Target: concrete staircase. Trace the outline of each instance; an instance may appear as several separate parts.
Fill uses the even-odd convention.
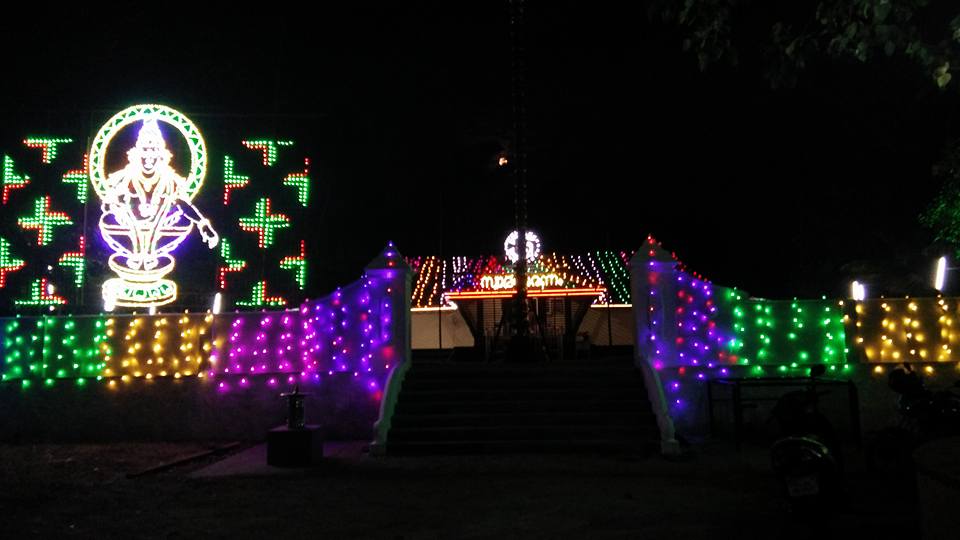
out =
[[[386,450],[389,455],[468,454],[489,453],[567,453],[644,454],[657,449],[658,432],[640,373],[631,366],[629,358],[617,361],[605,360],[574,364],[483,364],[448,362],[414,362],[405,377],[387,438]]]

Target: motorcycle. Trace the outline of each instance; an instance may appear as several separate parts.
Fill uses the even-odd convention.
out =
[[[953,388],[936,391],[927,388],[917,372],[907,363],[892,369],[888,377],[888,387],[899,395],[897,409],[899,418],[897,424],[880,431],[867,448],[867,465],[874,471],[883,470],[891,474],[900,475],[912,482],[913,476],[912,452],[920,445],[935,439],[960,435],[960,396],[956,389],[960,387],[960,381],[954,383]]]
[[[836,499],[840,492],[843,466],[839,441],[831,424],[819,409],[819,398],[827,392],[817,392],[817,378],[823,375],[826,367],[820,365],[812,367],[809,383],[805,389],[787,393],[780,397],[773,409],[772,414],[780,429],[780,435],[771,446],[771,461],[773,470],[779,479],[787,499],[795,506],[823,505]]]

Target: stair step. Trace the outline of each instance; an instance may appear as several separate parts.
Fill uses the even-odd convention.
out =
[[[415,454],[512,453],[636,453],[656,448],[657,426],[646,392],[643,377],[633,366],[630,358],[621,358],[614,362],[588,363],[544,363],[516,364],[435,362],[414,363],[404,378],[387,441],[387,452],[394,455]]]
[[[508,426],[417,428],[394,428],[389,435],[392,442],[442,441],[448,442],[473,440],[482,441],[498,440],[503,441],[575,440],[604,440],[630,442],[636,440],[653,438],[656,434],[653,430],[637,425],[633,426]]]
[[[519,398],[525,401],[559,400],[572,402],[577,401],[600,400],[629,400],[638,396],[646,397],[635,388],[607,389],[602,388],[592,389],[579,388],[575,389],[545,389],[541,388],[517,390],[503,389],[459,389],[408,391],[403,387],[403,398],[409,402],[436,401],[444,402],[449,401],[478,401],[482,400],[501,401]]]
[[[532,401],[518,400],[482,401],[435,401],[411,402],[401,395],[396,408],[396,414],[442,414],[465,413],[495,413],[518,412],[541,413],[615,412],[650,412],[650,405],[645,396],[634,399],[624,400],[597,399],[576,401],[566,400],[548,400]]]
[[[403,389],[427,389],[437,387],[441,388],[452,386],[460,388],[486,388],[490,387],[521,388],[536,386],[566,388],[576,387],[591,388],[636,388],[643,385],[642,379],[638,376],[619,376],[613,377],[583,377],[541,378],[523,377],[519,378],[467,377],[425,377],[413,376],[405,377],[403,384]]]
[[[388,455],[445,455],[462,454],[527,453],[545,454],[551,453],[598,454],[634,454],[651,455],[658,445],[655,440],[630,442],[602,440],[565,440],[473,441],[454,441],[406,442],[388,443],[387,450]]]
[[[651,425],[653,418],[652,412],[607,412],[601,413],[579,412],[555,413],[547,412],[545,413],[511,413],[501,414],[491,413],[469,414],[408,414],[398,413],[394,415],[391,424],[395,428],[463,427],[468,426],[541,426],[564,425],[596,425],[600,426],[623,425]]]
[[[631,365],[591,366],[579,364],[565,366],[547,365],[541,364],[518,366],[512,366],[500,364],[461,365],[435,364],[433,365],[414,365],[410,371],[411,374],[429,376],[448,374],[455,376],[486,374],[493,376],[515,377],[520,376],[541,377],[575,375],[590,375],[594,376],[638,373],[638,370]]]

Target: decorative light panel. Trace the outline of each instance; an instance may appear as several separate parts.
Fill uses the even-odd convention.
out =
[[[133,105],[116,114],[100,128],[90,150],[90,178],[105,208],[98,224],[102,237],[114,252],[108,259],[108,265],[118,276],[104,282],[102,289],[104,304],[109,311],[115,306],[140,307],[157,307],[173,302],[177,296],[177,284],[164,277],[173,270],[175,262],[172,252],[184,241],[195,226],[202,239],[212,250],[220,239],[209,221],[191,201],[202,185],[206,172],[207,155],[204,141],[197,127],[182,113],[162,105]],[[126,151],[127,163],[107,173],[107,151],[115,136],[126,127],[136,124],[140,125],[135,145]],[[171,162],[173,157],[160,126],[161,122],[173,128],[186,142],[191,155],[190,164],[185,176],[181,176]]]

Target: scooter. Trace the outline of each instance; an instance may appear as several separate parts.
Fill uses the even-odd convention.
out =
[[[780,480],[785,495],[794,507],[822,506],[835,500],[841,491],[842,461],[839,441],[831,424],[819,410],[818,404],[821,394],[817,390],[817,378],[823,375],[826,367],[820,365],[812,367],[809,383],[805,389],[784,394],[777,402],[773,409],[772,414],[780,428],[781,434],[771,447],[771,460],[773,470]]]

